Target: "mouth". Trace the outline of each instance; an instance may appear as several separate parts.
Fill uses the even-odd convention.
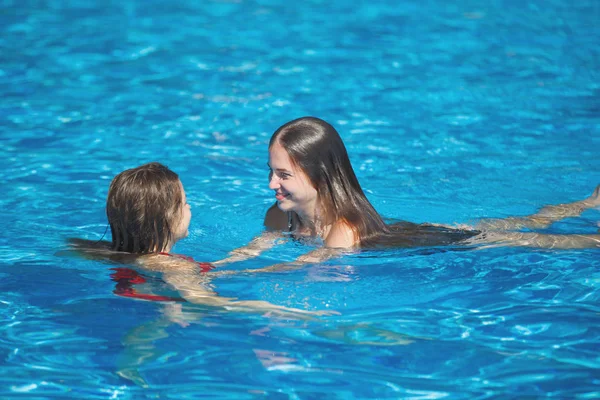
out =
[[[288,195],[290,194],[286,195],[282,193],[276,193],[275,196],[278,201],[280,201],[290,196]]]

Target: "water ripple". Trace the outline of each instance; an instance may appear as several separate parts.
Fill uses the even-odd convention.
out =
[[[598,397],[599,264],[596,250],[550,251],[531,249],[399,249],[355,254],[279,274],[240,274],[213,280],[215,290],[223,296],[266,301],[307,310],[337,310],[340,314],[303,322],[186,305],[172,322],[164,304],[116,298],[107,265],[57,254],[69,236],[99,239],[106,230],[104,204],[110,180],[121,170],[151,161],[162,161],[181,175],[194,215],[189,236],[175,250],[207,262],[222,258],[261,232],[265,210],[275,202],[267,181],[267,145],[272,132],[287,120],[308,114],[333,122],[346,143],[354,168],[370,200],[386,218],[464,224],[479,218],[530,214],[545,204],[582,200],[600,181],[598,87],[597,1],[535,0],[509,8],[513,2],[391,3],[225,1],[164,3],[158,1],[101,3],[48,0],[36,5],[6,0],[0,18],[0,111],[0,148],[4,234],[0,239],[2,361],[0,397],[126,399],[144,397],[177,398],[401,398]],[[314,247],[287,240],[261,257],[226,267],[235,272],[290,261]],[[597,233],[597,210],[549,227],[547,233]]]

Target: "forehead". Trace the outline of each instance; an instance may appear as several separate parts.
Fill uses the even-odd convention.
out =
[[[269,150],[269,163],[272,169],[282,169],[293,170],[294,168],[292,161],[287,152],[277,141]]]

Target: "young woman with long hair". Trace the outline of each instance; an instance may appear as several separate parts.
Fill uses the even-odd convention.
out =
[[[562,248],[577,248],[600,247],[600,235],[550,235],[531,232],[510,232],[522,228],[541,228],[561,219],[579,215],[587,208],[600,206],[600,185],[593,195],[582,201],[554,206],[547,206],[532,216],[482,221],[477,225],[460,228],[431,224],[417,224],[409,222],[386,224],[364,194],[352,167],[344,143],[334,127],[321,119],[310,117],[303,117],[284,124],[272,135],[269,145],[269,186],[275,193],[276,203],[267,211],[264,223],[267,231],[247,246],[233,251],[228,258],[217,263],[238,261],[254,256],[273,245],[276,232],[289,232],[295,237],[310,237],[322,239],[324,247],[303,257],[299,261],[315,261],[336,253],[341,249],[380,247],[407,247],[461,244],[505,245]]]

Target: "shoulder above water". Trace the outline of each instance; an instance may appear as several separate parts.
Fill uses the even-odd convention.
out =
[[[354,232],[350,226],[343,221],[337,221],[330,229],[325,239],[325,243],[326,247],[333,248],[344,248],[348,249],[356,246],[356,240]]]

